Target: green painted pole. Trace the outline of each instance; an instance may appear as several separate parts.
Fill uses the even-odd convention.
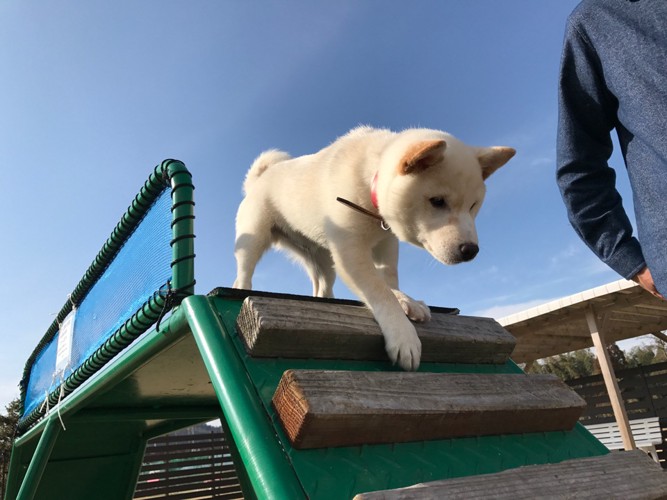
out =
[[[182,294],[194,294],[194,288],[194,187],[192,183],[192,176],[183,163],[176,160],[162,163],[167,170],[171,185],[172,193],[172,228],[173,234],[172,247],[173,257],[172,261],[173,279],[172,286]]]
[[[223,411],[224,416],[256,497],[261,499],[292,500],[306,497],[293,469],[279,442],[262,406],[259,402],[255,387],[249,379],[228,333],[206,297],[202,296],[192,296],[184,299],[182,304],[189,324],[200,351]]]
[[[12,449],[9,467],[7,475],[7,479],[4,499],[9,500],[14,500],[17,496],[20,485],[20,479],[19,481],[21,466],[21,460],[23,449],[14,443]]]
[[[17,496],[17,500],[32,500],[36,493],[41,479],[60,431],[60,424],[57,415],[52,414],[48,419],[45,427],[29,466]]]

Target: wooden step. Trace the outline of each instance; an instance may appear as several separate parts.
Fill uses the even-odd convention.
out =
[[[586,405],[585,401],[556,377],[551,375],[376,372],[309,370],[289,370],[284,373],[273,398],[273,403],[283,427],[293,446],[298,449],[428,440],[472,436],[572,430]]]
[[[667,499],[667,473],[641,450],[627,452],[615,452],[596,457],[570,460],[556,464],[529,466],[509,470],[494,474],[479,475],[420,484],[405,488],[358,494],[353,500],[406,500],[445,499],[485,500],[489,498],[512,500],[521,498],[532,499],[569,499],[578,498],[607,500],[611,499],[644,500]]]
[[[237,319],[237,329],[250,355],[258,357],[271,357],[356,360],[387,360],[382,333],[370,310],[362,306],[335,304],[317,301],[293,300],[268,297],[250,296],[245,299]],[[430,322],[415,325],[422,344],[422,362],[467,363],[483,363],[504,364],[514,348],[516,339],[491,318],[468,317],[434,312]]]

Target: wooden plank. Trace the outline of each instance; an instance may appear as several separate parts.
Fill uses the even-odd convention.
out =
[[[310,370],[289,370],[284,373],[273,398],[273,403],[286,434],[296,449],[442,439],[458,437],[554,431],[572,429],[584,408],[585,401],[553,375],[376,372]]]
[[[387,360],[382,333],[371,312],[366,307],[320,302],[250,296],[245,299],[237,320],[237,329],[250,355],[258,357],[272,357],[361,360]],[[439,313],[434,313],[430,322],[415,325],[422,344],[422,362],[481,363],[504,364],[515,346],[515,339],[493,319],[469,317]]]
[[[556,464],[521,467],[494,474],[481,475],[420,484],[407,488],[366,493],[356,495],[353,500],[407,500],[445,498],[450,499],[502,499],[513,500],[519,498],[581,498],[607,500],[611,498],[630,500],[663,499],[667,497],[667,476],[654,461],[641,451],[616,452],[598,457],[570,460]]]

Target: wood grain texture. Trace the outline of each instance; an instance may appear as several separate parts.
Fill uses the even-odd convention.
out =
[[[667,498],[667,474],[645,453],[636,450],[628,452],[616,452],[596,457],[570,460],[556,464],[529,466],[509,470],[494,474],[481,475],[419,484],[412,487],[359,494],[353,500],[401,500],[448,499],[485,500],[489,498],[508,500],[514,500],[518,498],[567,499],[582,498],[600,500],[618,499],[631,500],[654,500]]]
[[[571,430],[585,407],[585,401],[553,375],[548,375],[373,372],[316,370],[289,370],[284,373],[273,398],[273,404],[282,425],[293,446],[298,449],[443,439],[457,437]]]
[[[251,296],[245,299],[237,319],[237,329],[250,355],[257,357],[270,357],[359,360],[387,360],[382,333],[371,312],[363,306],[356,306]],[[515,346],[515,339],[493,319],[434,313],[430,322],[415,325],[422,344],[422,362],[473,363],[504,364]]]

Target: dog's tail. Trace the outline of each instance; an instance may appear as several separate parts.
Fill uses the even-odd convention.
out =
[[[291,157],[288,153],[275,149],[262,152],[255,160],[248,171],[243,186],[243,191],[247,194],[248,190],[252,185],[265,171],[270,166],[283,161],[291,159]]]

